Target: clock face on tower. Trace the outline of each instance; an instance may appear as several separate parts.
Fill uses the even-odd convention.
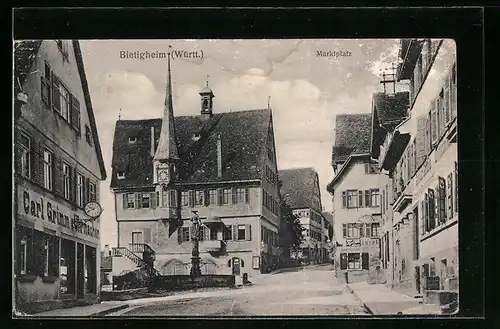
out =
[[[158,172],[158,181],[168,181],[169,177],[169,174],[168,169],[159,169]]]

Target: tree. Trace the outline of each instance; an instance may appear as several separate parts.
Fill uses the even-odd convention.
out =
[[[283,199],[280,202],[281,213],[280,230],[280,248],[283,252],[283,259],[285,260],[290,259],[290,252],[298,250],[303,240],[302,232],[304,229],[300,223],[299,217],[296,215],[294,215],[292,210],[287,203]]]

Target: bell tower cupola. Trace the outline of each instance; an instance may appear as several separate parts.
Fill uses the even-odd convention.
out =
[[[206,86],[200,91],[201,101],[201,113],[203,117],[207,118],[212,117],[213,113],[213,99],[215,96],[212,91],[209,87],[208,84],[208,76],[207,74]]]

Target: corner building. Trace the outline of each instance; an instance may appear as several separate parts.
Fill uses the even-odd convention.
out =
[[[376,167],[376,163],[370,158],[370,150],[371,114],[345,114],[336,116],[336,132],[332,155],[332,163],[335,175],[332,181],[328,184],[327,189],[333,197],[333,220],[336,244],[335,263],[335,269],[337,276],[342,277],[349,271],[349,281],[366,279],[375,270],[380,266],[380,229],[381,223],[380,192],[379,187],[384,179]]]
[[[81,219],[88,219],[83,208],[90,201],[99,201],[99,191],[100,181],[106,179],[105,171],[79,42],[69,40],[17,41],[14,49],[15,60],[14,64],[15,94],[23,93],[27,96],[22,104],[15,102],[14,144],[15,164],[14,173],[15,185],[14,189],[13,244],[14,283],[16,308],[28,313],[69,306],[77,302],[95,303],[99,300],[100,282],[99,268],[100,220],[88,221],[82,226],[76,224]]]
[[[262,272],[278,261],[279,194],[272,114],[272,109],[249,110],[236,112],[214,113],[214,94],[208,85],[200,91],[200,115],[174,117],[171,84],[171,71],[169,58],[165,105],[163,118],[146,120],[117,120],[114,137],[111,187],[115,198],[118,239],[117,247],[113,249],[113,275],[132,270],[145,263],[155,275],[190,274],[192,243],[191,244],[190,220],[193,210],[197,210],[203,225],[200,244],[201,274],[242,274],[251,277]]]

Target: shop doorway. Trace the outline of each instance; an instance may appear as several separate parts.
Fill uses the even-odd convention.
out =
[[[74,297],[76,290],[76,283],[75,278],[76,272],[75,263],[75,242],[70,240],[62,239],[61,242],[60,269],[60,292],[62,296],[68,295]]]
[[[85,251],[85,284],[87,293],[93,293],[93,294],[97,293],[97,273],[96,268],[97,270],[96,248],[89,246],[85,246],[86,250]]]
[[[84,297],[85,285],[84,287],[85,282],[85,278],[84,271],[85,273],[84,262],[84,248],[84,244],[78,243],[77,244],[77,285],[76,283],[77,291],[77,298],[82,298]]]
[[[240,259],[236,257],[235,256],[232,260],[232,274],[235,275],[240,275],[241,273],[241,266]]]

